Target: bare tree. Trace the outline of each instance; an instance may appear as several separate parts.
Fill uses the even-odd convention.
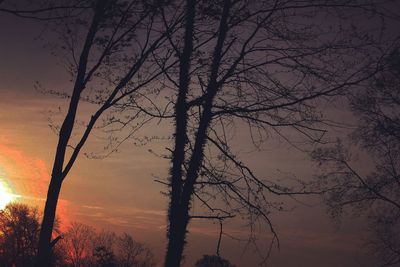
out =
[[[155,56],[160,68],[177,59],[179,63],[168,70],[164,68],[163,86],[172,89],[177,98],[171,97],[167,107],[173,106],[172,114],[147,112],[156,117],[173,117],[175,122],[174,146],[171,150],[171,168],[168,182],[163,182],[169,187],[168,243],[164,266],[180,266],[189,222],[191,218],[225,220],[237,215],[248,220],[251,232],[249,241],[254,241],[253,231],[258,223],[265,223],[274,236],[271,245],[279,240],[268,216],[273,209],[282,210],[281,202],[270,201],[277,196],[289,196],[316,193],[305,190],[300,180],[296,185],[283,185],[257,174],[241,160],[235,149],[240,149],[240,141],[235,134],[237,128],[247,127],[249,139],[257,150],[267,137],[274,134],[290,142],[290,138],[285,133],[295,133],[312,143],[320,141],[325,132],[321,127],[323,122],[316,110],[317,100],[334,96],[353,85],[365,80],[377,70],[368,57],[367,48],[374,40],[359,39],[354,30],[340,27],[336,24],[343,18],[358,18],[372,9],[371,5],[365,1],[346,2],[340,1],[266,1],[260,2],[227,0],[218,2],[188,0],[174,3],[162,13],[165,25],[184,18],[180,29],[168,35],[169,45],[161,56]],[[206,214],[193,214],[192,207],[195,202],[200,205]],[[332,19],[330,23],[321,23],[327,16]]]
[[[318,161],[323,171],[318,177],[318,186],[328,192],[324,196],[332,215],[337,218],[341,216],[344,210],[351,209],[354,214],[367,216],[371,235],[369,243],[373,252],[377,254],[381,267],[400,264],[400,236],[398,230],[400,226],[400,132],[400,89],[399,85],[400,65],[400,54],[397,41],[387,55],[382,56],[381,71],[374,76],[365,87],[348,96],[352,110],[358,119],[358,126],[349,139],[359,146],[354,149],[345,148],[344,144],[340,142],[334,147],[317,149],[313,154],[313,158]],[[370,157],[361,162],[356,160],[352,157],[350,151],[362,149]],[[359,167],[360,162],[363,167]]]
[[[152,267],[156,265],[153,254],[150,249],[143,244],[136,241],[129,234],[123,233],[117,240],[117,251],[119,266],[126,267]]]
[[[117,261],[116,257],[114,253],[114,249],[116,241],[116,234],[110,231],[103,230],[97,234],[93,239],[93,248],[94,266],[105,266],[103,267],[109,266],[109,267],[117,265]]]
[[[94,228],[90,226],[77,222],[73,222],[64,235],[63,234],[62,245],[66,253],[66,261],[70,263],[73,267],[87,266],[92,260],[92,255],[94,247],[94,240],[96,233]]]
[[[66,232],[62,233],[58,230],[60,238],[53,247],[50,264],[52,266],[72,266],[76,267],[97,266],[146,267],[154,267],[156,264],[152,251],[145,245],[133,239],[131,235],[125,233],[118,237],[114,232],[104,230],[96,231],[96,229],[88,225],[77,222],[72,222]],[[10,203],[0,213],[0,262],[2,266],[10,266],[23,267],[34,266],[40,229],[40,217],[37,209],[21,203]]]
[[[70,226],[68,230],[63,236],[62,241],[57,246],[63,250],[66,255],[65,262],[70,265],[75,267],[84,266],[110,266],[133,267],[152,267],[156,265],[152,251],[145,245],[133,239],[131,235],[125,233],[118,237],[114,232],[102,230],[97,232],[93,227],[77,222],[73,222]]]
[[[127,98],[137,101],[146,94],[138,90],[147,88],[156,77],[160,74],[147,59],[159,46],[165,38],[160,27],[155,32],[156,21],[154,15],[156,7],[149,2],[137,1],[126,2],[122,1],[100,0],[94,2],[93,6],[87,9],[77,17],[66,16],[64,21],[56,25],[65,30],[60,38],[66,43],[61,46],[69,56],[67,60],[67,71],[72,74],[73,87],[69,92],[56,92],[51,90],[46,92],[54,93],[69,99],[69,106],[61,127],[53,127],[59,136],[45,207],[39,242],[38,257],[38,266],[45,266],[48,258],[54,221],[58,199],[63,181],[73,166],[95,125],[101,116],[118,104],[122,105]],[[130,110],[130,114],[110,116],[105,119],[100,127],[112,127],[118,124],[118,128],[126,128],[128,123],[137,120],[138,124],[130,128],[128,137],[134,134],[144,123],[140,118],[140,112]],[[96,109],[87,122],[83,122],[83,131],[76,130],[78,111],[78,106],[82,101],[95,105]],[[80,34],[82,29],[87,32],[82,39]]]
[[[117,238],[117,236],[113,232],[105,230],[101,230],[93,239],[93,241],[96,246],[100,246],[105,247],[110,250],[113,250],[113,248],[116,242]]]

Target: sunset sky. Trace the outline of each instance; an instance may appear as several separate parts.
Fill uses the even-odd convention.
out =
[[[51,55],[44,45],[50,35],[43,32],[43,27],[35,21],[23,19],[0,13],[0,199],[0,207],[9,200],[20,201],[43,208],[58,136],[49,128],[49,119],[59,125],[69,100],[41,93],[34,89],[35,82],[39,81],[44,88],[69,90],[71,84],[59,58]],[[169,161],[153,154],[149,150],[159,154],[166,152],[165,148],[172,145],[167,141],[156,141],[144,146],[138,146],[128,140],[119,151],[104,159],[90,159],[81,154],[63,186],[57,214],[64,229],[73,221],[85,222],[99,229],[104,228],[119,232],[128,232],[136,239],[149,245],[155,252],[158,263],[162,264],[166,243],[166,213],[168,200],[160,193],[166,188],[153,180],[168,175]],[[282,245],[279,250],[275,248],[269,262],[273,267],[302,266],[375,266],[363,245],[365,224],[362,218],[344,218],[340,225],[331,220],[317,197],[300,198],[305,205],[291,201],[291,207],[295,207],[294,211],[271,214]],[[311,179],[315,167],[305,155],[279,140],[271,139],[263,151],[253,153],[244,149],[244,158],[256,172],[278,177],[291,173],[304,180]],[[204,254],[214,254],[220,225],[202,221],[192,221],[189,230],[189,238],[184,266],[192,266],[193,262]],[[246,244],[224,236],[222,242],[222,256],[238,266],[254,266],[259,260],[252,249],[244,250]],[[105,145],[100,133],[94,132],[83,151],[87,153],[102,153]],[[152,124],[139,135],[172,135],[171,123]],[[241,223],[234,220],[226,224],[224,231],[237,238],[246,239],[246,230]],[[351,117],[348,113],[330,109],[330,116]],[[80,107],[80,114],[87,116],[91,107],[85,104]],[[270,234],[266,232],[258,237],[268,245]]]

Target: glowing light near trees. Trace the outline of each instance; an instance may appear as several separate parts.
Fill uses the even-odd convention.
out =
[[[0,209],[4,209],[6,205],[14,200],[18,197],[17,195],[13,194],[11,189],[8,185],[4,180],[0,179]]]

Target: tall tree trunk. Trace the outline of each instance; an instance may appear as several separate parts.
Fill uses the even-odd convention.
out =
[[[190,218],[189,213],[195,184],[204,156],[204,146],[206,143],[207,132],[212,118],[212,104],[219,88],[217,84],[217,78],[222,56],[222,50],[228,29],[227,22],[231,5],[231,0],[225,0],[222,15],[220,22],[218,38],[213,55],[213,60],[210,72],[210,79],[204,96],[203,111],[199,122],[195,140],[195,144],[189,161],[188,168],[185,179],[182,179],[182,168],[185,158],[185,153],[184,149],[187,141],[187,109],[186,105],[184,111],[185,116],[181,115],[181,95],[183,91],[185,98],[188,91],[189,81],[190,56],[193,51],[193,36],[195,9],[195,3],[189,0],[187,3],[187,18],[185,32],[185,44],[183,56],[181,58],[180,85],[178,98],[175,110],[176,121],[175,144],[173,155],[172,181],[171,182],[172,189],[169,213],[168,245],[164,267],[179,267],[181,263],[187,230],[188,223]],[[185,52],[190,47],[190,52],[187,56]],[[183,146],[178,146],[181,142],[185,142]],[[180,136],[183,140],[178,140]],[[179,172],[179,176],[175,171]]]
[[[177,212],[172,216],[170,216],[169,229],[169,237],[166,257],[164,267],[176,267],[180,266],[182,260],[183,250],[185,245],[186,233],[187,226],[189,222],[188,208],[179,207]]]
[[[72,157],[67,163],[67,168],[64,169],[65,158],[68,145],[75,123],[75,119],[82,91],[86,88],[86,74],[88,59],[100,22],[103,18],[106,7],[109,0],[97,0],[92,20],[82,50],[79,61],[76,78],[67,114],[60,129],[59,136],[52,172],[51,179],[48,190],[43,217],[39,239],[37,258],[35,264],[36,267],[45,267],[50,265],[51,238],[53,230],[56,211],[59,196],[63,180],[68,173],[74,161]]]
[[[50,266],[49,257],[51,248],[50,246],[52,233],[54,225],[55,218],[57,205],[62,183],[62,177],[58,176],[52,176],[52,178],[48,190],[47,197],[45,205],[43,221],[42,221],[40,234],[39,241],[37,265],[35,266]]]
[[[191,57],[193,50],[194,18],[195,16],[195,0],[187,0],[186,7],[186,17],[184,43],[184,47],[181,55],[179,55],[180,59],[179,87],[178,98],[175,107],[175,144],[172,158],[171,179],[170,181],[171,185],[170,200],[168,218],[169,222],[168,231],[168,243],[164,266],[167,267],[180,266],[185,241],[186,229],[189,219],[187,209],[182,210],[180,201],[183,185],[182,174],[182,166],[185,160],[185,148],[187,140],[187,103],[186,99],[190,81],[190,77],[189,73]]]

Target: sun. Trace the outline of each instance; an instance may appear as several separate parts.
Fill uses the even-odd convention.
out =
[[[18,195],[13,194],[7,183],[0,179],[0,210],[4,209],[8,203],[14,201],[17,196]]]

